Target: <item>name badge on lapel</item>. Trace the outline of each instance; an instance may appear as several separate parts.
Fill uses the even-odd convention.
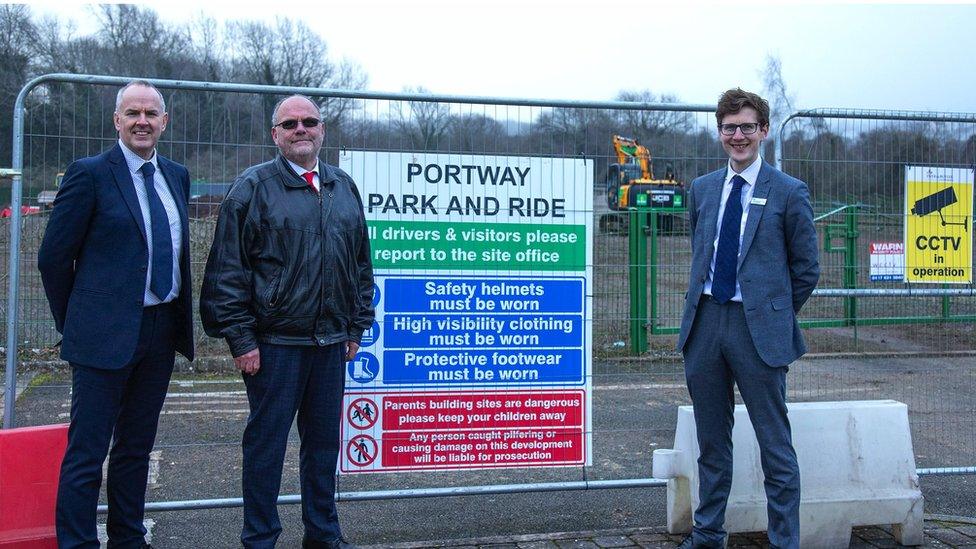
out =
[[[766,204],[767,200],[768,199],[764,198],[753,197],[750,201],[750,205],[764,206]]]

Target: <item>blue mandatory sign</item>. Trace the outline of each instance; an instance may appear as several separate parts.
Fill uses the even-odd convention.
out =
[[[582,315],[549,314],[526,315],[442,314],[410,314],[388,313],[384,317],[385,349],[438,348],[452,348],[467,347],[492,348],[582,347],[583,343],[584,324]]]
[[[363,332],[360,344],[363,347],[371,346],[379,340],[380,334],[380,326],[378,322],[374,321],[371,327]]]
[[[372,301],[372,306],[375,308],[379,304],[381,297],[379,285],[374,283],[374,289]]]
[[[453,350],[421,349],[410,351],[384,351],[384,358],[388,366],[384,374],[384,385],[423,384],[439,384],[509,385],[515,383],[547,383],[578,384],[584,382],[584,364],[582,350],[578,349]]]
[[[380,370],[380,364],[378,358],[374,355],[368,352],[358,352],[353,360],[347,363],[347,371],[350,378],[354,381],[362,384],[369,383],[375,380]]]
[[[584,306],[584,290],[583,279],[548,279],[532,280],[458,277],[453,279],[437,278],[387,278],[385,284],[391,291],[384,304],[384,312],[418,313],[436,312],[441,313],[581,313]]]

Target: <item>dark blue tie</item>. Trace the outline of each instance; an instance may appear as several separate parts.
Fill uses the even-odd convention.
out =
[[[161,200],[155,189],[154,182],[155,166],[150,162],[145,162],[140,169],[143,177],[149,205],[152,236],[152,270],[149,287],[152,293],[162,301],[166,298],[172,289],[173,263],[172,238],[170,233],[169,220]]]
[[[740,239],[740,228],[742,213],[741,191],[745,181],[741,176],[735,175],[732,179],[733,187],[727,200],[720,230],[712,288],[712,298],[719,303],[724,303],[731,299],[735,293],[737,267]]]

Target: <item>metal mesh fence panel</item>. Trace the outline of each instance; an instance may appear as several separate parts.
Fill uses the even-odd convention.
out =
[[[670,110],[629,110],[610,106],[518,101],[512,103],[367,96],[340,98],[310,93],[321,106],[326,134],[322,157],[335,166],[344,150],[512,157],[585,158],[593,165],[593,211],[583,212],[594,217],[592,317],[584,320],[592,334],[593,410],[615,410],[593,413],[593,467],[511,469],[491,472],[400,474],[396,487],[607,479],[641,476],[653,448],[668,445],[673,435],[673,404],[687,400],[673,351],[673,335],[654,336],[654,349],[669,360],[635,361],[630,353],[631,291],[626,212],[614,212],[608,205],[606,183],[607,167],[617,161],[612,141],[614,134],[636,138],[652,152],[652,170],[659,177],[670,171],[683,183],[724,163],[708,109],[669,106]],[[112,121],[117,86],[49,81],[28,96],[24,135],[23,218],[18,333],[21,355],[35,362],[56,359],[58,335],[54,327],[35,264],[57,178],[75,158],[97,154],[118,140]],[[276,149],[269,136],[271,109],[281,95],[162,88],[171,120],[159,144],[159,153],[186,165],[191,173],[190,234],[194,295],[196,300],[222,197],[236,177],[248,167],[275,157]],[[238,476],[225,474],[224,463],[240,464],[240,438],[248,408],[243,386],[230,367],[225,343],[205,336],[195,313],[197,361],[179,366],[162,413],[156,447],[165,463],[188,481],[178,494],[162,486],[155,499],[194,499],[239,495]],[[687,276],[688,238],[685,216],[677,214],[657,245],[661,279],[660,324],[676,327]],[[58,370],[37,377],[18,406],[18,426],[67,420],[67,377]],[[297,493],[297,433],[291,434],[282,493]],[[392,487],[390,475],[355,476],[344,479],[339,488],[376,489]],[[659,419],[648,421],[643,394],[649,389],[666,408]]]
[[[783,127],[783,170],[810,185],[821,243],[821,278],[819,290],[852,291],[836,297],[814,296],[803,310],[803,320],[821,327],[804,331],[812,353],[856,353],[860,356],[888,355],[892,357],[841,362],[823,361],[808,369],[805,362],[794,380],[804,399],[829,400],[893,398],[909,405],[919,466],[968,465],[976,451],[976,399],[972,390],[976,381],[976,363],[971,356],[976,344],[976,301],[972,284],[921,284],[902,281],[900,274],[887,281],[871,268],[872,243],[903,243],[910,204],[906,205],[906,165],[948,170],[970,170],[976,160],[976,116],[940,113],[820,110],[795,114]],[[971,218],[968,226],[962,246],[973,246]],[[924,296],[911,294],[936,290],[963,294]],[[871,297],[856,292],[870,289]],[[915,242],[905,241],[906,251]]]
[[[592,333],[593,466],[413,474],[343,476],[339,490],[360,490],[647,477],[652,449],[671,446],[677,405],[689,404],[680,357],[674,350],[690,262],[687,214],[668,215],[643,241],[651,272],[636,284],[654,288],[647,302],[649,348],[643,355],[634,357],[630,215],[609,208],[606,181],[609,166],[616,162],[613,135],[636,137],[653,155],[652,168],[658,178],[669,171],[684,184],[727,163],[707,108],[677,105],[635,108],[620,104],[514,101],[365,94],[325,95],[307,91],[321,104],[326,130],[323,158],[335,165],[344,150],[588,159],[593,165],[593,277],[591,317],[584,319]],[[857,264],[847,265],[840,252],[822,252],[822,288],[845,288],[845,276],[856,271],[858,288],[897,288],[897,283],[868,283],[866,241],[900,238],[902,164],[971,165],[974,157],[973,124],[835,120],[797,123],[784,144],[784,169],[810,185],[822,240],[831,224],[855,223]],[[59,175],[73,159],[99,153],[118,139],[111,121],[117,86],[49,82],[32,91],[27,104],[24,137],[24,206],[18,326],[19,351],[26,360],[54,360],[58,340],[36,268],[36,255],[47,221],[47,204]],[[177,371],[161,417],[157,445],[163,474],[181,477],[179,484],[160,484],[151,497],[157,501],[239,496],[240,438],[248,410],[243,384],[229,365],[225,343],[205,336],[195,313],[198,361]],[[941,367],[938,358],[872,358],[863,361],[803,360],[790,376],[790,401],[894,398],[910,404],[920,466],[968,465],[976,451],[972,366]],[[232,182],[245,168],[272,158],[276,151],[269,134],[271,110],[278,97],[251,91],[207,91],[163,87],[171,122],[159,145],[160,153],[188,166],[191,175],[190,232],[194,297],[198,295],[220,201]],[[923,352],[935,357],[974,350],[973,320],[947,318],[944,298],[895,297],[861,298],[813,297],[802,313],[809,348],[814,353]],[[29,395],[18,402],[18,426],[66,421],[68,376],[58,370],[36,376]],[[298,493],[298,440],[292,432],[281,493]],[[951,297],[947,314],[965,318],[976,314],[974,297]],[[930,132],[924,140],[907,138],[923,128]]]

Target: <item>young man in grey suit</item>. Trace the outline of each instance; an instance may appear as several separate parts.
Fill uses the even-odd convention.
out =
[[[733,385],[738,386],[759,442],[768,506],[768,537],[772,548],[799,548],[800,477],[786,409],[786,375],[789,364],[807,351],[795,316],[811,294],[819,278],[818,246],[807,184],[775,169],[760,158],[760,148],[769,131],[769,104],[756,94],[733,88],[722,95],[717,108],[718,135],[730,161],[726,167],[693,180],[688,199],[693,254],[689,284],[678,343],[685,360],[686,379],[693,405],[699,445],[699,506],[695,511],[693,532],[680,547],[721,547],[728,542],[723,525],[732,476]]]

